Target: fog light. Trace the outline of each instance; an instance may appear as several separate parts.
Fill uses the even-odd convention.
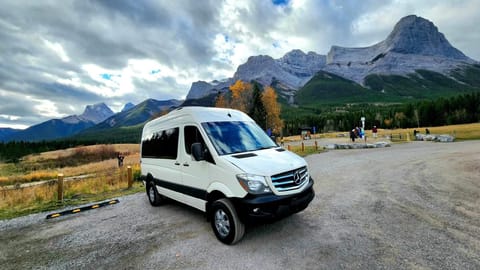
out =
[[[260,208],[254,208],[253,211],[254,213],[258,213],[260,210]]]

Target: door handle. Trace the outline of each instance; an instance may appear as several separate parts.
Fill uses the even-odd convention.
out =
[[[188,163],[184,163],[183,166],[188,167],[190,165]]]
[[[179,166],[181,164],[178,162],[176,162],[173,164]]]

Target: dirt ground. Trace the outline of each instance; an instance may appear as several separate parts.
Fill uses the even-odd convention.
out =
[[[480,269],[480,141],[450,143],[411,142],[378,149],[334,150],[306,157],[315,182],[316,198],[305,211],[274,223],[248,228],[244,239],[235,246],[227,246],[217,241],[202,212],[174,203],[156,208],[150,206],[144,193],[119,198],[119,204],[47,221],[44,213],[0,222],[0,264],[2,269],[241,269]]]

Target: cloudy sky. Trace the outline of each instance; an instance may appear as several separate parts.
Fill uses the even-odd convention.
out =
[[[480,4],[478,0],[425,1],[351,0],[340,1],[328,0],[216,0],[134,1],[100,0],[58,1],[0,0],[0,127],[23,128],[50,119],[81,113],[86,105],[103,102],[117,112],[128,102],[139,103],[149,97],[160,100],[185,97],[192,82],[200,80],[208,81],[231,77],[238,66],[246,61],[249,56],[265,54],[278,58],[294,48],[326,55],[332,45],[351,47],[369,46],[384,39],[403,16],[416,14],[432,21],[454,46],[473,59],[480,60]]]

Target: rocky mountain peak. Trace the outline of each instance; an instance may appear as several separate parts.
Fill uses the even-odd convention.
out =
[[[96,103],[98,104],[91,105],[87,105],[84,111],[80,116],[85,119],[89,120],[97,124],[103,121],[114,114],[114,112],[104,103]]]
[[[324,70],[354,81],[358,83],[363,84],[365,77],[371,74],[386,74],[405,75],[410,73],[414,73],[418,70],[428,70],[444,74],[462,65],[475,63],[475,61],[467,57],[460,51],[452,46],[445,37],[431,21],[414,15],[410,15],[401,19],[395,26],[393,30],[385,40],[369,47],[357,48],[346,48],[333,45],[327,56],[327,64]]]
[[[127,111],[133,108],[134,107],[136,106],[132,103],[130,102],[129,102],[127,103],[126,103],[121,111],[122,112]]]
[[[415,15],[410,15],[401,19],[395,26],[393,30],[384,42],[388,51],[405,54],[413,54],[431,56],[440,56],[462,60],[467,60],[468,58],[460,51],[452,46],[445,37],[431,21]]]

